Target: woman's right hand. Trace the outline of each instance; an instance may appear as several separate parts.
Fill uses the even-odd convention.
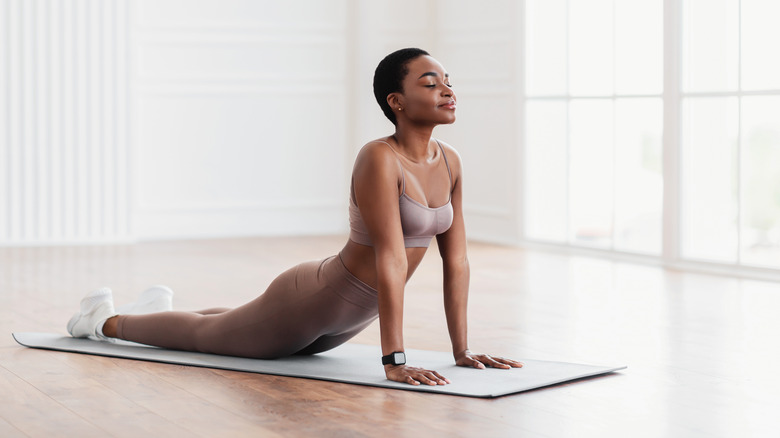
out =
[[[411,384],[416,386],[422,383],[433,386],[436,385],[443,385],[451,383],[448,379],[439,374],[438,372],[421,368],[404,365],[385,365],[385,370],[387,379],[398,382]]]

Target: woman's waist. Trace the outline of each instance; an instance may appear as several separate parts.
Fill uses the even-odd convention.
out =
[[[377,273],[376,258],[374,248],[359,244],[350,239],[340,253],[340,256],[346,269],[355,277],[364,283],[375,289],[377,288]],[[423,247],[411,247],[405,249],[407,261],[407,269],[406,282],[410,279],[412,275],[421,262],[427,249]]]

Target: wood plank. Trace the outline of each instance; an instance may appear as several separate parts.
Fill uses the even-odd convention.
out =
[[[135,361],[84,355],[63,353],[54,355],[47,368],[69,374],[77,382],[72,385],[63,385],[70,397],[58,392],[64,389],[53,383],[39,383],[57,399],[75,411],[99,413],[100,415],[89,420],[102,427],[114,427],[118,424],[124,424],[120,431],[111,432],[115,435],[129,437],[161,434],[168,436],[216,436],[222,434],[233,436],[247,436],[259,434],[272,437],[277,436],[274,432],[255,422],[248,421],[201,398],[185,388],[172,385],[142,367]],[[53,367],[54,359],[59,365]],[[41,373],[40,369],[30,373]]]
[[[3,419],[20,432],[29,436],[60,436],[65,431],[73,436],[92,437],[105,436],[105,431],[98,428],[76,413],[68,409],[31,384],[8,370],[3,364],[0,368],[0,386],[3,395],[0,399],[0,412]]]
[[[2,416],[2,410],[0,410],[0,436],[6,438],[10,438],[25,437],[21,430],[20,430],[5,420]]]

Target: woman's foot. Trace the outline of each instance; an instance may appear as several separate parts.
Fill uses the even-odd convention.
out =
[[[108,288],[103,287],[90,293],[81,300],[80,305],[80,310],[74,314],[67,325],[67,330],[72,336],[77,338],[94,337],[102,339],[106,339],[98,328],[109,318],[117,314],[114,308],[112,295],[112,291]]]
[[[172,311],[172,300],[173,292],[169,287],[162,285],[157,285],[151,287],[142,293],[137,301],[121,306],[117,309],[117,313],[121,315],[137,315],[161,312]]]

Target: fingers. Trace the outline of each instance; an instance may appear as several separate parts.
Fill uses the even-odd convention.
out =
[[[416,386],[422,384],[433,386],[440,385],[445,385],[451,383],[449,380],[437,372],[420,368],[410,367],[399,368],[400,374],[387,375],[390,379]]]
[[[437,372],[436,371],[432,371],[432,373],[440,380],[438,381],[442,381],[448,384],[452,382],[451,381]]]
[[[470,358],[472,362],[472,366],[475,368],[480,369],[485,369],[486,367],[484,363],[474,358]]]
[[[508,364],[501,362],[496,359],[504,359],[502,358],[494,358],[488,355],[483,355],[482,360],[486,365],[491,367],[493,368],[508,369],[512,367]]]
[[[444,385],[450,382],[445,378],[435,371],[425,370],[420,370],[421,372],[419,376],[421,383],[423,383],[434,386],[437,385]]]
[[[471,366],[475,368],[482,369],[489,367],[501,369],[519,368],[523,367],[523,363],[514,360],[483,354],[468,355],[458,363],[458,365],[465,366]]]
[[[437,379],[432,378],[427,375],[421,375],[417,377],[420,381],[420,382],[431,386],[435,386],[439,384]]]
[[[469,356],[464,356],[460,358],[456,361],[456,366],[467,367],[471,367],[479,369],[484,369],[486,366],[472,356],[468,355]]]
[[[494,358],[497,360],[502,363],[514,368],[519,368],[523,367],[524,364],[521,362],[509,359],[501,358]]]

